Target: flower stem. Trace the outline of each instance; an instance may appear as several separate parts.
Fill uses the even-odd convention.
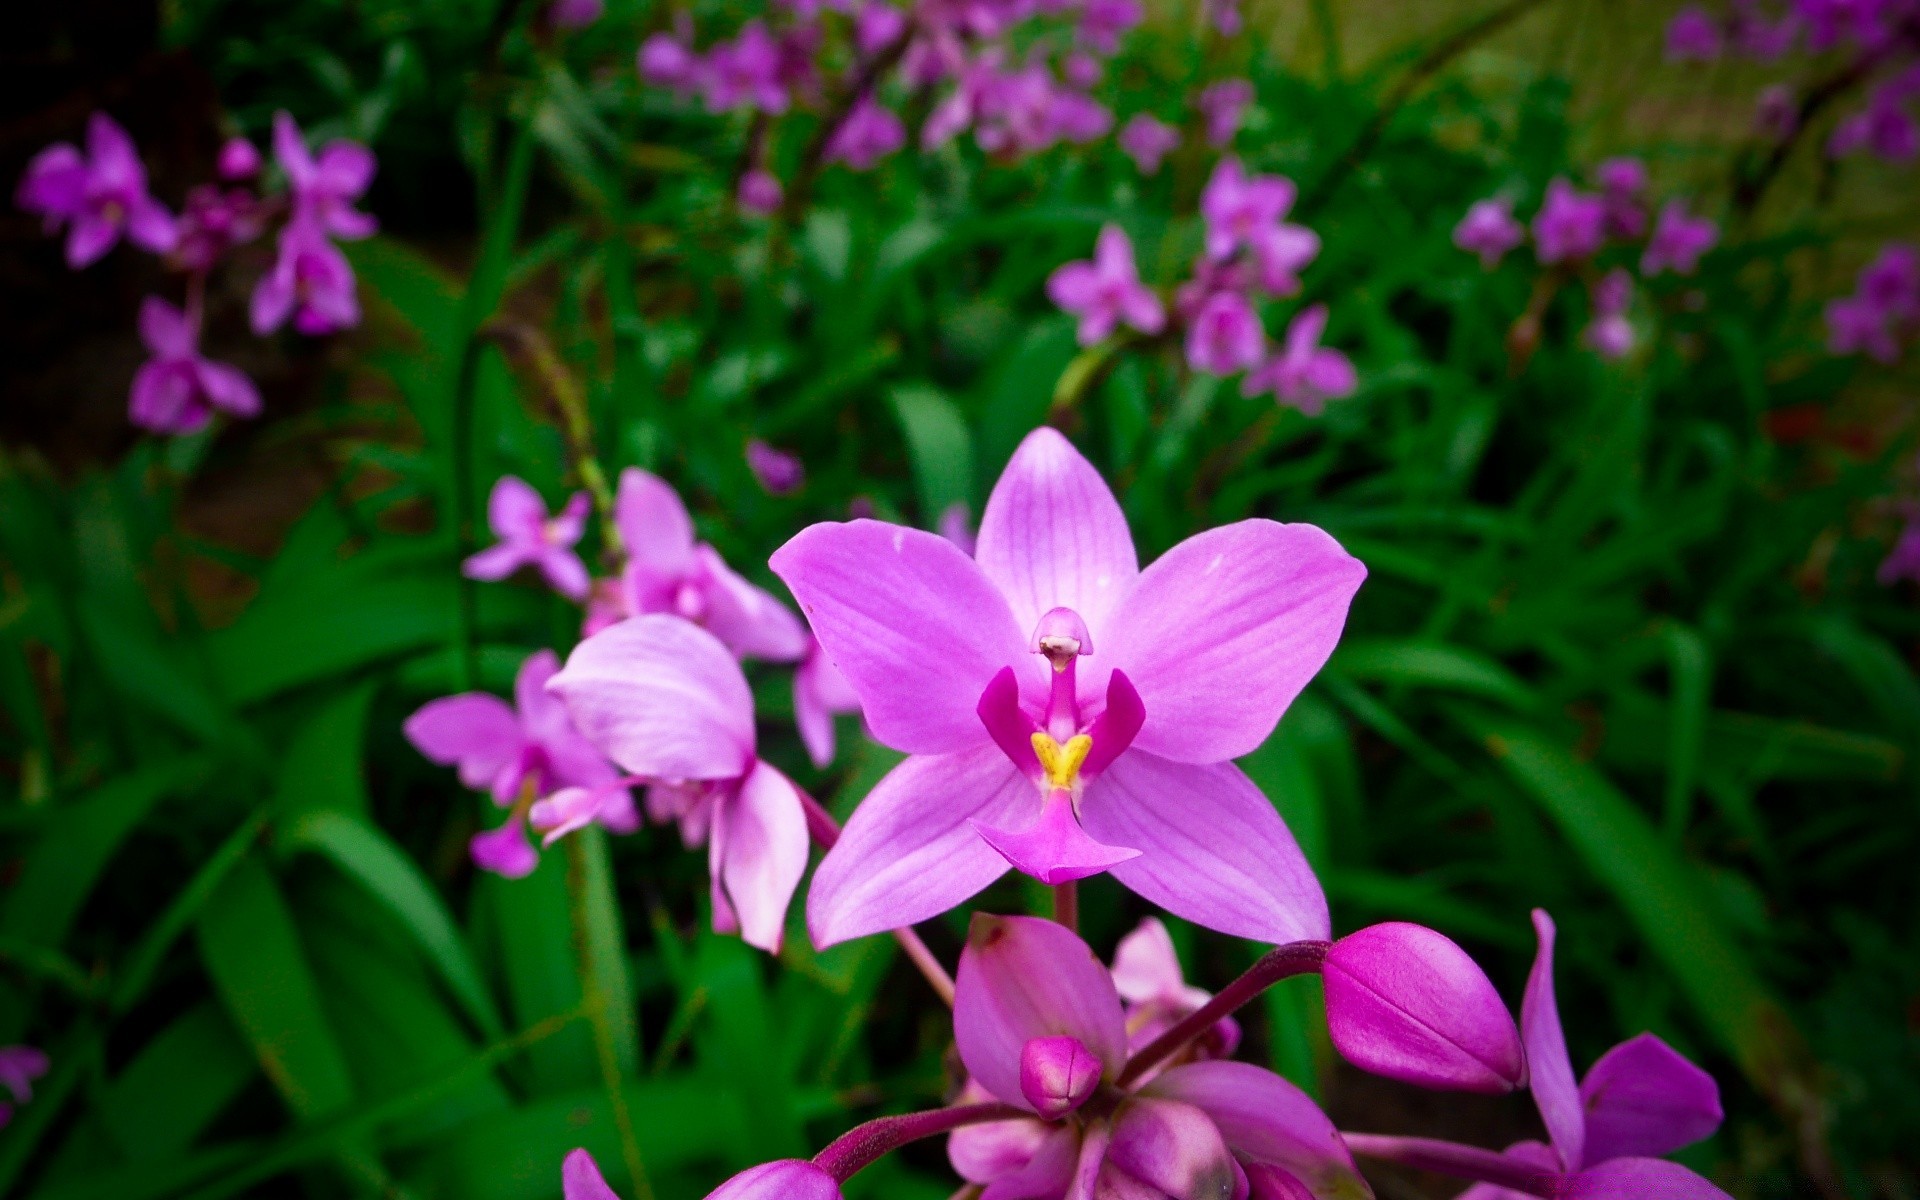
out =
[[[1341,1137],[1354,1153],[1460,1179],[1486,1183],[1536,1196],[1551,1196],[1559,1174],[1496,1152],[1435,1139],[1341,1132]]]
[[[954,1004],[954,980],[911,926],[891,931],[910,959],[947,1007]],[[795,791],[800,798],[810,837],[824,849],[831,849],[838,841],[841,831],[840,826],[831,813],[806,791],[796,786]]]
[[[614,999],[606,988],[593,929],[587,840],[577,836],[566,839],[568,862],[567,881],[573,940],[583,999],[582,1006],[589,1015],[598,1062],[635,1196],[640,1200],[653,1200],[653,1193],[638,1144],[625,1093],[614,1025]]]
[[[1279,980],[1296,975],[1314,973],[1320,970],[1330,946],[1327,941],[1301,941],[1278,947],[1264,955],[1251,967],[1200,1008],[1177,1023],[1131,1058],[1115,1083],[1122,1089],[1212,1027],[1217,1021],[1242,1007]]]
[[[813,1158],[814,1163],[841,1183],[891,1151],[910,1142],[948,1132],[966,1125],[1033,1117],[1030,1111],[997,1102],[957,1106],[924,1112],[878,1118],[856,1127],[834,1141]]]
[[[1053,887],[1054,920],[1068,929],[1077,932],[1079,923],[1079,906],[1077,880],[1070,880]]]

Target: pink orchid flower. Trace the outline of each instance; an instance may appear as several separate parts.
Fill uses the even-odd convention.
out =
[[[1196,105],[1203,115],[1207,139],[1214,147],[1223,147],[1231,143],[1239,129],[1245,113],[1255,100],[1255,89],[1249,80],[1236,78],[1220,81],[1203,89],[1196,99]]]
[[[69,143],[59,143],[40,152],[30,163],[17,192],[17,204],[43,218],[49,233],[67,225],[66,257],[70,266],[79,270],[106,255],[125,236],[136,245],[160,255],[173,250],[177,235],[174,219],[149,193],[145,168],[130,137],[120,125],[104,113],[94,113],[89,120],[85,154]]]
[[[1675,199],[1663,206],[1658,215],[1652,234],[1640,263],[1641,275],[1651,276],[1667,271],[1689,276],[1696,270],[1700,258],[1718,242],[1719,228],[1710,218],[1689,216],[1684,200]]]
[[[1266,346],[1265,333],[1257,314],[1244,295],[1235,291],[1216,291],[1204,298],[1189,318],[1185,348],[1186,361],[1193,370],[1223,376],[1255,367],[1261,360]]]
[[[1266,391],[1311,417],[1323,413],[1326,401],[1350,395],[1357,387],[1357,373],[1345,353],[1319,344],[1329,315],[1325,305],[1314,305],[1296,315],[1289,326],[1282,350],[1246,376],[1242,386],[1243,394],[1250,397]]]
[[[28,1103],[32,1096],[32,1082],[46,1073],[50,1065],[48,1057],[44,1052],[34,1047],[23,1045],[0,1046],[0,1085],[13,1096],[13,1103],[0,1102],[0,1128],[11,1120],[15,1105]]]
[[[906,138],[905,127],[898,115],[867,94],[847,114],[829,140],[825,152],[827,161],[844,163],[857,172],[869,170],[904,146]]]
[[[324,336],[358,325],[361,314],[353,271],[345,256],[317,225],[296,219],[281,230],[274,266],[261,278],[250,300],[250,322],[255,333],[264,336],[291,320],[297,332],[309,336]]]
[[[504,579],[524,567],[535,567],[554,591],[577,603],[587,597],[591,579],[574,548],[582,538],[591,501],[585,492],[574,493],[561,513],[549,518],[544,502],[536,490],[515,476],[503,476],[495,485],[489,498],[488,521],[499,542],[467,558],[462,569],[469,578],[490,581]]]
[[[635,467],[622,473],[615,502],[614,523],[628,557],[620,578],[598,584],[588,607],[585,633],[590,636],[629,616],[668,612],[705,627],[740,657],[779,662],[799,661],[806,653],[810,638],[802,621],[784,604],[731,569],[713,546],[697,541],[691,517],[675,490],[659,477]]]
[[[803,802],[791,781],[756,756],[753,696],[734,654],[708,630],[674,616],[654,613],[622,622],[581,642],[547,689],[562,700],[584,737],[627,773],[649,781],[648,810],[654,820],[676,820],[689,848],[705,841],[709,850],[714,927],[771,952],[779,949],[787,907],[806,867],[810,844]]]
[[[808,925],[821,946],[926,920],[974,895],[1013,866],[1051,884],[1110,870],[1120,882],[1156,905],[1215,930],[1276,943],[1325,936],[1329,922],[1321,889],[1275,809],[1230,760],[1256,749],[1332,651],[1366,569],[1319,528],[1254,519],[1196,535],[1141,572],[1124,515],[1101,477],[1058,431],[1042,427],[1024,439],[987,502],[973,559],[936,534],[869,520],[812,525],[775,553],[771,565],[799,599],[824,647],[855,690],[875,738],[910,755],[861,804],[814,877]]]
[[[205,427],[215,409],[240,418],[257,417],[262,403],[253,381],[237,368],[205,358],[200,352],[198,316],[184,313],[164,300],[149,296],[143,301],[138,318],[139,335],[152,356],[135,374],[129,400],[129,419],[135,425],[158,433],[187,434]]]
[[[523,877],[537,867],[538,855],[528,840],[523,820],[536,799],[565,788],[590,789],[604,801],[596,815],[613,832],[631,832],[638,827],[638,815],[615,770],[575,726],[561,702],[547,693],[546,686],[561,668],[554,652],[542,649],[524,661],[516,676],[514,706],[487,693],[467,693],[432,701],[414,713],[403,726],[406,737],[424,756],[439,764],[456,766],[464,786],[490,792],[498,806],[512,809],[506,824],[474,837],[470,848],[476,865],[511,878]]]
[[[1536,215],[1532,226],[1539,262],[1550,264],[1588,257],[1599,249],[1604,239],[1608,211],[1606,201],[1599,195],[1579,191],[1565,178],[1554,178],[1549,184],[1542,207]]]
[[[1106,339],[1120,323],[1151,336],[1165,328],[1166,312],[1159,298],[1140,281],[1130,240],[1118,225],[1109,224],[1100,229],[1092,261],[1072,261],[1056,269],[1047,280],[1047,294],[1063,310],[1080,316],[1077,338],[1081,346],[1092,346]]]
[[[949,1139],[949,1159],[960,1175],[993,1197],[1051,1200],[1090,1196],[1248,1197],[1252,1200],[1361,1198],[1370,1195],[1330,1122],[1309,1097],[1275,1074],[1243,1062],[1187,1061],[1148,1078],[1121,1081],[1129,1043],[1120,996],[1106,970],[1076,934],[1042,918],[975,916],[956,980],[954,1023],[957,1048],[978,1093],[1034,1115],[956,1129]]]
[[[1213,998],[1210,992],[1187,984],[1170,934],[1159,918],[1147,917],[1117,945],[1111,969],[1114,986],[1125,1003],[1129,1053],[1138,1051]],[[1239,1045],[1242,1030],[1232,1017],[1222,1017],[1207,1034],[1193,1042],[1188,1053],[1195,1059],[1229,1058]]]
[[[1226,157],[1216,167],[1201,195],[1200,210],[1206,226],[1206,253],[1217,261],[1230,257],[1241,245],[1257,252],[1258,244],[1280,229],[1297,196],[1297,187],[1283,176],[1247,175],[1236,157]]]
[[[818,642],[810,637],[808,651],[794,674],[793,697],[796,726],[811,761],[820,769],[830,765],[835,756],[836,736],[833,718],[837,714],[856,714],[861,711],[859,699],[845,679],[826,657]]]
[[[1491,269],[1508,253],[1524,241],[1525,229],[1513,215],[1511,198],[1491,197],[1474,203],[1453,231],[1453,242],[1459,248],[1479,256],[1484,268]]]
[[[1157,173],[1165,157],[1180,145],[1180,135],[1177,128],[1148,114],[1142,113],[1134,115],[1122,128],[1117,139],[1120,147],[1133,161],[1141,174],[1150,176]]]
[[[308,224],[330,236],[350,240],[365,239],[378,230],[375,218],[352,207],[370,184],[377,166],[374,154],[362,144],[342,139],[331,141],[315,155],[308,149],[303,135],[291,115],[282,110],[274,115],[273,144],[275,157],[286,176],[292,200],[294,224]]]

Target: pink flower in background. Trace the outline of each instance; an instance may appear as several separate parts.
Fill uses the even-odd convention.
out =
[[[274,155],[286,176],[293,206],[290,227],[309,227],[332,237],[353,240],[369,237],[378,229],[375,219],[352,206],[370,184],[376,169],[376,158],[366,146],[347,140],[331,140],[316,156],[310,153],[298,127],[288,112],[276,112],[273,129]]]
[[[257,285],[252,297],[250,315],[253,330],[263,336],[291,320],[296,330],[308,336],[323,336],[357,325],[361,314],[353,271],[345,256],[316,225],[296,220],[281,230],[275,264]]]
[[[955,501],[941,513],[936,526],[936,532],[971,558],[976,548],[976,539],[969,507],[965,501]]]
[[[585,633],[590,636],[627,617],[651,613],[669,613],[705,627],[740,657],[784,662],[799,661],[810,644],[805,626],[784,604],[731,569],[712,546],[697,541],[690,515],[675,491],[661,479],[636,467],[622,473],[615,504],[614,523],[628,557],[621,576],[597,587],[588,608]]]
[[[1120,38],[1143,22],[1145,15],[1145,7],[1141,0],[1084,0],[1077,29],[1080,40],[1103,54],[1111,55],[1117,52]]]
[[[589,741],[627,773],[650,781],[646,805],[653,820],[676,820],[689,848],[705,842],[709,848],[714,928],[771,952],[779,949],[788,904],[807,865],[810,842],[802,802],[795,788],[780,772],[757,758],[752,693],[732,652],[708,631],[676,617],[656,613],[623,622],[581,642],[548,686]]]
[[[1281,350],[1248,374],[1242,384],[1243,395],[1252,396],[1267,392],[1311,417],[1322,414],[1327,400],[1348,396],[1357,388],[1357,374],[1350,360],[1342,352],[1319,344],[1329,315],[1325,304],[1316,304],[1297,314],[1290,324]]]
[[[1453,231],[1453,241],[1458,248],[1479,256],[1484,267],[1491,270],[1507,254],[1525,241],[1525,229],[1513,214],[1511,197],[1491,197],[1474,203]]]
[[[588,572],[574,548],[582,538],[591,501],[585,492],[575,493],[561,512],[550,519],[544,502],[536,490],[517,477],[505,476],[496,482],[488,501],[488,522],[499,542],[467,558],[462,570],[469,578],[491,581],[504,579],[524,567],[534,567],[557,593],[577,602],[586,599],[590,582]]]
[[[1858,292],[1864,299],[1895,317],[1904,320],[1920,319],[1920,251],[1911,245],[1895,243],[1887,245],[1861,272],[1858,282]]]
[[[717,113],[743,108],[756,109],[774,116],[784,113],[790,105],[790,98],[783,77],[784,68],[782,46],[758,19],[747,22],[732,41],[718,43],[709,50],[699,79],[709,110]],[[647,46],[642,46],[643,72],[646,68]]]
[[[879,54],[908,32],[909,18],[906,12],[883,0],[869,0],[860,6],[855,15],[855,43],[861,54],[870,56]]]
[[[31,160],[16,194],[19,207],[42,217],[48,233],[67,226],[66,260],[75,270],[90,265],[110,251],[123,237],[156,255],[172,251],[177,237],[173,216],[149,194],[146,172],[132,141],[121,126],[104,113],[95,112],[89,120],[85,154],[69,143],[60,143],[43,150]]]
[[[842,162],[856,170],[869,170],[882,159],[900,150],[906,141],[905,127],[897,115],[867,95],[861,98],[847,114],[826,145],[827,160]]]
[[[471,852],[476,865],[513,879],[533,871],[539,860],[523,825],[531,801],[568,788],[590,789],[605,800],[599,819],[614,832],[633,832],[639,821],[630,796],[612,766],[581,734],[558,699],[547,693],[546,686],[560,668],[554,652],[541,650],[524,661],[516,676],[514,706],[486,693],[466,693],[430,702],[410,716],[403,727],[408,740],[430,761],[457,767],[464,786],[490,792],[496,804],[512,810],[506,824],[472,839]]]
[[[1877,569],[1876,579],[1883,586],[1891,586],[1902,580],[1920,582],[1920,521],[1911,513],[1893,547]]]
[[[1643,198],[1648,179],[1646,167],[1640,159],[1621,157],[1603,161],[1596,170],[1596,179],[1600,186],[1605,213],[1604,222],[1606,236],[1623,239],[1636,239],[1645,232],[1648,214]]]
[[[1781,142],[1792,136],[1799,126],[1799,105],[1792,88],[1786,84],[1774,84],[1763,88],[1756,98],[1754,122],[1756,132],[1774,142]]]
[[[1236,35],[1242,30],[1244,23],[1241,7],[1241,0],[1204,0],[1204,9],[1210,22],[1219,34],[1230,37]]]
[[[129,419],[134,425],[162,434],[187,434],[205,427],[215,409],[241,419],[257,416],[261,407],[260,395],[251,378],[236,368],[204,358],[199,349],[199,316],[186,314],[160,298],[149,296],[143,301],[138,318],[139,333],[152,357],[135,373],[129,400]]]
[[[642,44],[637,54],[637,68],[644,81],[668,89],[688,96],[701,88],[705,75],[706,61],[688,46],[685,38],[664,32],[651,34]]]
[[[1244,296],[1234,291],[1217,291],[1206,297],[1190,317],[1185,347],[1188,364],[1195,370],[1223,376],[1252,368],[1259,363],[1265,350],[1265,334],[1258,317]]]
[[[1318,528],[1253,519],[1191,537],[1141,573],[1124,517],[1101,477],[1058,432],[1043,427],[1025,438],[988,500],[974,560],[934,534],[872,521],[812,525],[775,553],[771,565],[799,599],[826,651],[854,689],[875,738],[910,755],[861,804],[815,874],[808,923],[820,946],[922,921],[966,900],[1012,867],[1057,883],[1109,869],[1123,885],[1176,914],[1231,934],[1278,942],[1324,936],[1328,919],[1319,886],[1273,807],[1229,760],[1255,749],[1331,651],[1365,569]]]
[[[604,0],[553,0],[547,11],[547,19],[555,28],[574,30],[588,27],[599,21],[604,14]]]
[[[262,158],[258,150],[251,141],[244,137],[232,137],[223,144],[217,160],[217,170],[221,179],[231,182],[253,179],[257,176],[262,166]]]
[[[1880,362],[1891,364],[1900,358],[1901,346],[1886,310],[1858,296],[1837,298],[1826,305],[1825,315],[1828,331],[1828,348],[1835,355],[1864,354]]]
[[[1118,135],[1118,145],[1133,161],[1142,174],[1153,175],[1157,173],[1165,157],[1180,144],[1180,135],[1176,128],[1148,114],[1141,113],[1130,118]]]
[[[1728,40],[1741,55],[1758,62],[1770,62],[1778,59],[1791,51],[1804,30],[1799,14],[1789,12],[1770,20],[1752,3],[1737,3],[1728,28]]]
[[[769,215],[779,210],[784,200],[784,190],[778,178],[765,169],[757,168],[748,171],[742,176],[738,188],[736,200],[742,210],[759,215]]]
[[[1868,150],[1886,161],[1906,161],[1920,154],[1920,129],[1908,107],[1914,88],[1913,79],[1920,77],[1911,72],[1877,89],[1864,109],[1840,122],[1831,135],[1827,149],[1829,155],[1838,158]]]
[[[1674,16],[1667,27],[1665,45],[1667,59],[1672,62],[1713,61],[1720,56],[1724,48],[1724,39],[1719,23],[1705,10],[1697,6],[1687,6]]]
[[[1632,276],[1624,269],[1616,268],[1605,275],[1592,286],[1590,296],[1592,311],[1590,321],[1583,333],[1584,341],[1603,358],[1616,359],[1623,357],[1631,351],[1635,340],[1633,328],[1626,315],[1631,305],[1633,290]]]
[[[1719,236],[1718,226],[1709,218],[1689,216],[1684,200],[1674,199],[1664,205],[1658,214],[1653,232],[1640,262],[1640,274],[1650,277],[1667,271],[1689,276],[1696,270],[1700,257],[1717,243]]]
[[[793,694],[796,727],[811,760],[817,768],[825,768],[834,760],[836,748],[836,734],[833,717],[837,714],[857,714],[861,711],[859,699],[845,679],[826,657],[817,640],[810,640],[810,646],[794,675]]]
[[[1829,301],[1826,311],[1830,350],[1836,354],[1864,353],[1886,364],[1899,359],[1903,342],[1920,324],[1920,251],[1906,244],[1888,244],[1860,273],[1854,295]]]
[[[796,456],[778,449],[759,439],[748,441],[745,453],[747,464],[764,490],[773,495],[780,496],[791,494],[803,485],[805,477],[804,463]]]
[[[236,246],[250,242],[265,232],[266,212],[252,192],[242,188],[223,190],[211,184],[197,186],[189,192],[177,225],[178,236],[173,253],[174,261],[189,271],[207,271]]]
[[[1206,255],[1215,260],[1229,259],[1241,246],[1258,256],[1264,243],[1280,243],[1277,257],[1289,257],[1297,251],[1299,227],[1283,224],[1298,192],[1294,184],[1283,176],[1247,175],[1236,158],[1223,158],[1210,177],[1200,199],[1200,211],[1206,226]]]
[[[1607,207],[1601,196],[1576,190],[1568,180],[1557,177],[1550,182],[1541,208],[1534,218],[1533,230],[1539,262],[1550,264],[1585,258],[1599,249],[1604,238]]]
[[[1118,943],[1110,970],[1116,991],[1127,1006],[1125,1012],[1129,1053],[1138,1051],[1213,998],[1210,992],[1187,984],[1170,935],[1159,918],[1147,917]],[[1237,1021],[1225,1016],[1191,1044],[1187,1056],[1204,1060],[1229,1058],[1238,1047],[1242,1035]]]
[[[1130,241],[1118,225],[1108,224],[1098,234],[1093,260],[1070,262],[1056,269],[1047,280],[1047,295],[1061,308],[1080,317],[1077,338],[1082,347],[1105,341],[1121,323],[1147,335],[1157,335],[1165,326],[1166,312],[1159,298],[1140,282]]]
[[[1208,142],[1216,147],[1224,147],[1230,143],[1238,131],[1246,110],[1253,104],[1255,97],[1254,87],[1249,80],[1236,78],[1221,81],[1205,88],[1197,97],[1196,104],[1203,116]]]
[[[1368,1192],[1332,1124],[1307,1095],[1270,1072],[1243,1062],[1187,1061],[1115,1089],[1128,1057],[1127,1027],[1114,981],[1083,941],[1061,925],[1037,918],[975,915],[957,975],[954,1009],[955,1044],[972,1081],[965,1096],[995,1099],[1034,1115],[956,1129],[949,1137],[948,1156],[957,1173],[992,1197],[1251,1197],[1255,1200],[1364,1196]],[[1117,1093],[1110,1108],[1091,1116],[1081,1106],[1101,1086]]]
[[[0,1086],[12,1095],[13,1103],[0,1102],[0,1128],[9,1123],[16,1105],[28,1103],[32,1096],[32,1082],[45,1074],[50,1066],[48,1056],[39,1049],[24,1045],[0,1046]]]

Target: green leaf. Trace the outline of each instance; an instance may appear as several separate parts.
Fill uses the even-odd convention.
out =
[[[955,502],[971,505],[970,495],[974,466],[972,439],[962,415],[953,402],[939,391],[927,385],[904,385],[892,389],[889,395],[909,450],[923,522],[932,523]]]
[[[524,1026],[581,1008],[582,994],[573,945],[564,856],[546,853],[535,871],[523,879],[509,880],[484,872],[476,882],[476,901],[486,906],[488,923],[494,934],[499,972],[515,1024]],[[583,1023],[541,1042],[527,1053],[537,1091],[547,1094],[597,1085],[600,1078],[591,1032]]]
[[[210,999],[195,1005],[146,1043],[100,1095],[96,1107],[102,1124],[123,1155],[136,1162],[151,1162],[187,1150],[255,1077],[257,1064],[229,1020]]]

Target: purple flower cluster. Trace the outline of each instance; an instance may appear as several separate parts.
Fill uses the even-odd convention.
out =
[[[207,360],[200,351],[207,279],[239,248],[259,239],[277,219],[281,224],[276,253],[252,294],[251,325],[263,337],[290,321],[299,332],[316,337],[357,325],[359,309],[353,271],[334,239],[359,239],[374,233],[375,221],[353,207],[374,176],[372,152],[354,142],[334,141],[313,155],[289,114],[275,116],[273,145],[285,189],[270,194],[257,189],[262,157],[252,143],[237,137],[221,148],[217,181],[191,188],[177,217],[151,195],[144,166],[128,133],[104,112],[90,117],[85,150],[61,142],[33,158],[17,190],[17,204],[42,218],[49,234],[66,229],[66,260],[77,270],[98,261],[123,239],[160,257],[184,276],[185,306],[148,296],[139,313],[139,332],[152,357],[134,376],[128,415],[135,425],[158,433],[187,434],[204,428],[216,412],[247,419],[261,411],[258,390],[248,377],[231,366]]]
[[[1897,362],[1906,343],[1920,333],[1920,250],[1905,244],[1889,244],[1860,272],[1854,294],[1830,301],[1826,309],[1829,347],[1834,354],[1864,354],[1883,363]]]

